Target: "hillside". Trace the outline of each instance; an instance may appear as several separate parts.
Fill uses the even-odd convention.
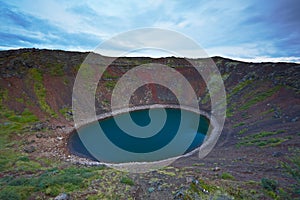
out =
[[[223,78],[227,95],[227,118],[220,138],[215,148],[205,159],[199,160],[196,155],[181,159],[166,168],[143,174],[128,174],[101,166],[85,166],[78,163],[75,156],[71,155],[67,146],[69,134],[73,127],[72,116],[72,93],[74,81],[78,70],[88,53],[33,49],[20,49],[0,52],[0,175],[0,199],[11,197],[11,199],[47,199],[63,192],[78,200],[88,196],[92,199],[165,199],[182,198],[189,199],[217,197],[221,199],[272,199],[277,198],[286,199],[299,197],[299,193],[300,99],[300,65],[292,63],[246,63],[218,57],[212,57]],[[184,59],[171,57],[167,58],[119,58],[110,65],[100,81],[96,93],[96,109],[98,114],[110,111],[110,99],[112,90],[118,79],[130,69],[138,65],[152,62],[168,65],[181,73],[189,80],[200,99],[200,108],[210,112],[210,102],[205,85],[201,77]],[[132,105],[138,105],[158,103],[165,104],[177,102],[170,91],[161,86],[150,84],[136,91],[131,100]]]

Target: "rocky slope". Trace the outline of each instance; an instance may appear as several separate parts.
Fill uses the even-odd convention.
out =
[[[73,84],[78,70],[88,53],[30,49],[0,51],[0,103],[1,108],[0,123],[0,199],[11,197],[15,199],[45,199],[63,192],[68,193],[74,199],[88,198],[93,199],[158,199],[168,199],[179,198],[188,199],[218,197],[222,199],[231,198],[267,199],[278,198],[285,199],[299,197],[300,98],[300,65],[292,63],[246,63],[218,57],[213,58],[223,78],[227,94],[227,116],[225,126],[217,145],[205,159],[199,160],[196,155],[179,160],[170,167],[149,173],[141,174],[129,174],[102,167],[85,167],[69,162],[73,157],[67,149],[68,133],[73,127],[71,105]],[[138,65],[152,62],[168,65],[181,73],[189,80],[199,98],[200,108],[210,111],[209,96],[202,78],[185,60],[173,57],[156,59],[148,58],[119,58],[110,65],[99,82],[96,94],[96,106],[98,114],[109,111],[111,93],[115,83],[128,70]],[[137,90],[130,100],[133,105],[160,103],[176,103],[174,96],[168,89],[157,85],[150,84]],[[73,173],[74,180],[63,178]],[[51,173],[54,173],[53,180],[48,180]]]

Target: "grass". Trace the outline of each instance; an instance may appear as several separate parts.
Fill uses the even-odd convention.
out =
[[[67,192],[78,191],[84,189],[88,187],[88,180],[97,175],[97,171],[102,168],[93,167],[87,168],[89,167],[70,167],[61,170],[57,168],[52,168],[44,171],[36,176],[22,176],[15,178],[9,175],[4,177],[0,179],[2,189],[0,192],[0,199],[7,199],[11,198],[22,199],[27,199],[32,193],[37,192],[42,192],[50,196],[55,196],[63,192]],[[6,185],[3,187],[4,183]]]
[[[241,135],[248,131],[248,128],[243,128],[245,129],[242,129],[237,133]]]
[[[246,87],[246,86],[250,85],[253,81],[254,80],[247,80],[242,82],[241,82],[233,88],[231,92],[230,92],[228,96],[227,94],[228,98],[229,98],[236,94]]]
[[[289,176],[295,180],[295,184],[292,185],[294,191],[292,192],[299,194],[300,194],[300,157],[298,156],[294,156],[290,158],[289,157],[288,162],[282,162],[281,164],[283,168],[287,173]]]
[[[246,110],[248,109],[252,106],[256,104],[265,100],[275,94],[282,86],[277,86],[267,91],[261,93],[257,95],[243,104],[239,109],[242,110]]]
[[[232,108],[228,107],[227,106],[226,113],[226,117],[232,117],[234,114],[234,112]]]
[[[118,78],[120,76],[113,75],[107,71],[105,71],[102,76],[103,79],[106,80],[110,80]]]
[[[46,101],[46,90],[43,84],[43,77],[41,73],[38,69],[34,68],[30,68],[32,69],[29,69],[29,76],[34,82],[34,91],[38,100],[39,106],[40,104],[40,108],[47,113],[52,117],[57,117],[57,115],[48,104]]]
[[[64,75],[64,71],[63,68],[64,64],[62,63],[53,63],[55,64],[50,63],[46,65],[48,66],[46,67],[50,68],[50,74],[53,76],[62,76]]]
[[[249,136],[244,137],[244,139],[257,139],[270,136],[276,135],[282,133],[286,132],[283,130],[279,130],[277,131],[263,131],[259,133],[249,135]]]
[[[72,108],[66,107],[62,108],[58,111],[66,118],[64,119],[67,119],[68,121],[72,120],[72,116],[69,115],[68,112],[72,111]]]
[[[23,134],[28,131],[28,129],[32,123],[37,122],[38,118],[31,112],[27,108],[21,113],[15,113],[14,111],[10,110],[2,104],[6,101],[8,101],[8,93],[6,89],[6,91],[0,90],[0,109],[1,107],[0,116],[1,121],[0,126],[0,172],[11,170],[16,170],[14,171],[22,170],[26,170],[41,167],[35,163],[27,160],[25,157],[21,156],[21,153],[13,150],[11,147],[14,145],[21,145],[21,140],[12,140],[13,135],[14,136]],[[10,191],[6,191],[7,195]],[[22,159],[18,158],[22,157]]]
[[[125,176],[121,178],[120,182],[127,185],[133,186],[134,185],[134,181],[130,178],[126,176]]]
[[[275,111],[274,108],[272,108],[270,109],[265,111],[260,114],[262,115],[266,115]]]
[[[234,127],[234,128],[245,125],[245,122],[241,122],[232,126]]]
[[[249,135],[243,138],[243,141],[238,143],[237,145],[238,147],[243,146],[251,146],[253,145],[261,147],[267,147],[276,146],[290,139],[289,137],[281,138],[283,137],[270,138],[266,138],[275,135],[286,132],[283,130],[279,130],[277,131],[263,131],[259,133]],[[243,128],[239,133],[239,134],[243,134],[244,133]],[[243,131],[242,133],[240,132]]]
[[[221,178],[224,179],[229,180],[233,180],[234,178],[234,176],[227,172],[223,172],[225,173],[222,173]]]
[[[110,80],[105,82],[105,86],[106,88],[111,90],[115,87],[116,83],[116,81],[114,80]]]
[[[240,142],[237,144],[238,147],[243,146],[253,146],[253,145],[261,147],[272,147],[277,146],[283,142],[287,141],[289,139],[285,138],[270,138],[268,139],[263,140],[259,139],[255,139],[250,141],[246,141]]]

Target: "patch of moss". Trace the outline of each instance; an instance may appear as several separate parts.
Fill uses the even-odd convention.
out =
[[[246,87],[246,86],[250,85],[253,81],[254,80],[248,80],[241,82],[233,88],[231,92],[226,96],[229,98],[236,94]]]
[[[62,108],[58,111],[65,117],[65,120],[66,118],[69,122],[72,118],[73,117],[69,114],[67,113],[70,113],[72,110],[72,108],[66,107]]]
[[[53,117],[57,117],[57,115],[48,104],[46,101],[46,90],[43,84],[43,77],[41,73],[38,69],[34,68],[30,68],[32,69],[29,69],[29,74],[30,78],[34,81],[34,90],[40,106],[42,110],[49,114]]]
[[[243,146],[251,146],[253,145],[261,147],[270,147],[277,146],[283,142],[287,141],[289,139],[285,138],[270,138],[268,139],[263,139],[265,140],[257,139],[256,139],[248,141],[239,142],[237,145],[238,147]]]
[[[241,122],[232,126],[234,127],[234,128],[245,125],[245,122]]]
[[[110,72],[106,71],[102,74],[102,78],[105,80],[110,80],[118,78],[118,76],[114,75],[113,76]]]
[[[248,128],[243,128],[245,129],[241,129],[238,133],[239,134],[243,134],[248,131]]]
[[[222,79],[223,81],[227,80],[230,75],[229,73],[226,73],[222,75]]]
[[[221,174],[221,178],[223,179],[227,179],[228,181],[228,179],[233,180],[234,178],[234,176],[227,172],[225,172]]]
[[[250,108],[252,106],[256,104],[265,100],[270,97],[278,91],[282,86],[277,86],[269,90],[259,94],[254,97],[243,104],[239,109],[242,110],[246,110]]]
[[[260,114],[262,115],[266,115],[275,111],[274,108],[272,108],[270,109],[265,111]]]
[[[24,103],[24,99],[22,98],[15,98],[16,102],[24,104],[22,103]]]
[[[169,176],[176,176],[175,172],[165,170],[161,169],[163,170],[158,170],[158,173],[163,174]]]
[[[63,68],[64,64],[62,63],[51,63],[47,64],[47,67],[50,68],[50,74],[53,76],[62,76],[64,75],[64,71]]]
[[[8,191],[12,190],[23,199],[27,199],[32,192],[43,192],[50,196],[55,196],[62,192],[69,192],[81,190],[87,188],[86,180],[90,179],[96,176],[99,169],[101,170],[101,168],[93,167],[90,168],[86,167],[74,168],[76,167],[70,167],[62,170],[55,168],[49,169],[44,171],[37,176],[30,177],[26,176],[21,176],[16,178],[10,179],[9,177],[1,178],[0,181],[6,185],[3,190],[8,190]],[[26,193],[22,192],[22,190],[30,188],[30,193]],[[25,162],[21,161],[23,164],[31,162]]]
[[[283,130],[278,130],[276,131],[263,131],[259,133],[249,135],[249,136],[244,137],[244,139],[257,139],[270,136],[276,135],[282,133],[286,132]]]
[[[115,87],[116,83],[116,81],[114,80],[108,80],[110,81],[105,81],[105,83],[104,84],[107,89],[111,90]]]
[[[127,185],[133,186],[134,185],[134,181],[130,178],[127,176],[125,176],[121,178],[120,182]]]
[[[288,175],[295,180],[295,184],[292,185],[293,192],[299,194],[300,190],[300,160],[299,156],[293,156],[286,161],[288,162],[282,162],[281,165]]]

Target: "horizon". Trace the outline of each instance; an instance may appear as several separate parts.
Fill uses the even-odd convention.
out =
[[[261,60],[249,59],[250,60],[244,59],[238,59],[222,56],[217,56],[219,55],[212,56],[195,58],[181,57],[172,55],[166,56],[162,56],[158,57],[146,55],[141,55],[143,56],[122,56],[117,58],[149,58],[154,59],[167,58],[171,58],[190,59],[195,59],[220,58],[235,61],[239,62],[252,63],[289,63],[300,64],[300,61],[298,62],[287,60],[286,61],[273,58],[270,58],[265,60]],[[0,52],[7,51],[29,50],[32,49],[36,50],[55,51],[61,51],[73,53],[93,53],[97,54],[101,56],[109,57],[113,57],[114,56],[109,56],[103,55],[99,53],[92,51],[82,51],[70,50],[56,49],[36,48],[32,47],[34,48],[18,48],[8,49],[6,50],[0,49]]]
[[[93,51],[97,46],[113,36],[135,29],[139,29],[147,27],[162,28],[180,33],[193,40],[207,52],[208,58],[217,56],[245,62],[285,62],[300,63],[300,50],[299,46],[300,36],[300,28],[299,14],[300,2],[291,0],[271,2],[252,1],[248,0],[243,2],[232,0],[225,3],[216,1],[208,2],[192,1],[188,3],[178,2],[164,2],[160,1],[148,2],[99,2],[91,1],[85,2],[75,1],[71,2],[51,0],[45,1],[37,1],[33,4],[30,0],[17,1],[13,0],[8,2],[0,2],[1,8],[0,16],[2,21],[0,36],[0,50],[9,50],[25,48],[51,49],[82,52]],[[154,57],[152,58],[175,56],[167,52],[163,52],[156,49],[137,52],[130,52],[130,57]],[[183,46],[174,42],[174,49],[179,49]],[[163,38],[159,38],[158,42],[163,42]]]

